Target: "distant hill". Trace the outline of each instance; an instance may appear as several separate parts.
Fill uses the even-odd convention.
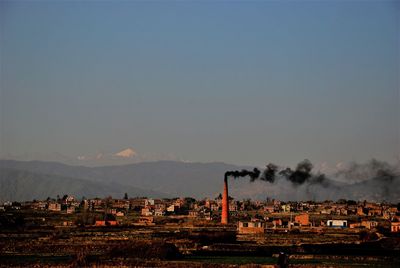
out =
[[[164,193],[170,196],[191,196],[199,198],[218,195],[222,189],[223,176],[226,170],[239,169],[240,167],[223,163],[190,163],[171,161],[145,162],[134,164],[113,166],[95,167],[71,166],[55,162],[29,161],[0,160],[0,167],[9,168],[44,174],[83,179],[91,182],[111,184],[112,183],[145,189]]]
[[[13,201],[20,201],[38,199],[45,199],[48,197],[55,197],[58,195],[70,194],[76,197],[80,198],[84,196],[88,198],[110,196],[122,198],[125,192],[131,197],[138,196],[167,197],[168,195],[164,193],[127,186],[114,183],[109,183],[95,182],[79,179],[54,175],[50,175],[21,170],[0,167],[0,201],[3,202],[8,200]]]
[[[0,200],[9,199],[22,200],[67,194],[72,194],[78,197],[84,196],[88,197],[95,196],[101,197],[111,195],[119,198],[126,192],[131,196],[173,197],[182,196],[190,196],[195,198],[216,197],[222,190],[224,173],[228,170],[235,170],[250,167],[242,167],[218,162],[210,163],[192,163],[172,161],[145,162],[126,165],[95,167],[71,166],[55,162],[0,160]],[[398,176],[391,179],[379,178],[374,177],[361,182],[347,183],[341,182],[327,178],[324,184],[311,184],[307,183],[297,186],[285,180],[279,180],[272,184],[264,181],[257,181],[251,184],[248,179],[230,179],[229,184],[229,194],[236,199],[250,198],[255,199],[276,198],[282,200],[335,200],[340,198],[362,200],[400,202],[400,194],[392,189],[400,189],[400,180]]]

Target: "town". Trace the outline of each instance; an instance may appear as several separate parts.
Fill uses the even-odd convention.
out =
[[[178,219],[182,222],[197,221],[201,220],[205,222],[216,223],[221,220],[222,199],[221,195],[213,199],[197,200],[191,197],[166,199],[155,199],[144,197],[129,198],[126,193],[123,198],[117,199],[110,197],[105,198],[81,199],[68,195],[61,197],[21,202],[4,202],[0,208],[0,212],[24,212],[47,211],[49,216],[57,216],[38,222],[24,222],[30,226],[99,226],[120,225],[124,226],[146,224],[153,224]],[[237,201],[229,196],[229,206],[230,216],[243,227],[249,222],[257,222],[262,223],[263,228],[259,228],[256,232],[264,232],[270,229],[301,229],[313,227],[337,227],[355,229],[387,229],[394,233],[400,231],[400,204],[361,202],[350,200],[345,200],[317,202],[310,201],[302,202],[284,202],[268,198],[264,201],[243,200]],[[241,227],[238,232],[252,232]]]
[[[176,267],[188,265],[211,265],[238,264],[230,256],[232,252],[241,257],[241,263],[276,264],[280,252],[285,252],[292,263],[305,265],[312,255],[312,261],[333,265],[339,260],[343,264],[342,251],[346,252],[346,261],[352,263],[353,259],[348,257],[353,255],[358,264],[375,265],[388,260],[395,265],[399,264],[398,254],[400,249],[400,204],[380,203],[354,200],[285,202],[268,198],[264,200],[236,200],[229,196],[229,223],[221,224],[221,215],[223,199],[221,194],[213,199],[208,198],[199,200],[189,197],[157,199],[142,197],[131,198],[126,194],[121,198],[78,198],[68,195],[51,198],[21,202],[4,202],[0,207],[0,234],[2,238],[0,244],[0,258],[6,266],[15,264],[17,258],[28,264],[39,261],[46,265],[61,264],[83,266],[95,263],[116,265],[115,259],[129,265],[141,263],[151,266],[167,266]],[[137,247],[141,248],[142,255],[136,256]],[[150,252],[160,252],[154,257]],[[147,247],[151,247],[146,252],[142,249]],[[155,257],[159,263],[153,263]]]

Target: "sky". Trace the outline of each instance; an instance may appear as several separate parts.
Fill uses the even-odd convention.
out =
[[[247,165],[262,165],[271,162],[290,166],[306,158],[316,163],[361,162],[373,158],[389,161],[399,158],[400,106],[399,88],[400,36],[400,2],[394,1],[115,1],[0,1],[0,87],[0,153],[4,155],[43,154],[58,153],[73,157],[98,152],[115,152],[127,148],[143,153],[169,154],[188,161],[210,162],[215,161]]]

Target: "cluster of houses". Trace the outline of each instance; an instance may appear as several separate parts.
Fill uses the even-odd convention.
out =
[[[229,207],[230,215],[238,220],[238,231],[244,233],[254,233],[261,232],[267,228],[285,228],[318,226],[348,228],[361,228],[372,229],[378,227],[379,221],[384,220],[390,222],[391,232],[400,232],[400,216],[397,206],[390,204],[382,204],[367,202],[359,202],[342,200],[337,202],[328,201],[322,202],[282,202],[278,200],[253,201],[247,200],[237,201],[230,198]],[[222,205],[222,198],[197,200],[190,198],[156,199],[146,198],[134,198],[114,199],[110,197],[102,199],[98,198],[78,200],[72,196],[66,195],[58,199],[35,200],[21,203],[15,202],[6,202],[0,206],[0,210],[14,210],[23,209],[40,210],[59,213],[72,214],[79,212],[86,211],[113,215],[115,219],[121,218],[132,212],[140,215],[139,223],[152,224],[154,218],[178,215],[199,219],[218,221]],[[317,222],[310,221],[310,215],[328,216],[329,220]],[[94,224],[100,226],[118,224],[117,220],[110,221],[99,221]],[[348,222],[344,217],[353,215],[361,219],[356,222]],[[243,215],[247,215],[246,219],[255,215],[252,220],[243,221]]]

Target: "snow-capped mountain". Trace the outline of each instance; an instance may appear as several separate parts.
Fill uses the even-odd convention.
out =
[[[79,156],[68,156],[57,153],[42,154],[36,153],[17,155],[6,154],[0,155],[0,160],[8,160],[31,161],[35,160],[42,161],[60,162],[64,164],[73,165],[86,166],[90,167],[103,166],[118,165],[133,164],[143,162],[149,162],[165,160],[178,161],[183,161],[173,154],[151,153],[139,153],[134,149],[128,146],[127,148],[110,152],[98,151],[94,153],[78,155]]]
[[[137,156],[137,154],[133,149],[129,148],[126,149],[114,154],[114,156],[118,157],[127,158],[132,158],[136,156]]]
[[[78,162],[79,160],[79,165],[90,166],[118,165],[139,163],[144,162],[165,160],[182,161],[173,154],[147,153],[139,153],[134,149],[128,146],[128,148],[115,152],[98,152],[94,154],[90,155],[81,155],[77,157]]]

